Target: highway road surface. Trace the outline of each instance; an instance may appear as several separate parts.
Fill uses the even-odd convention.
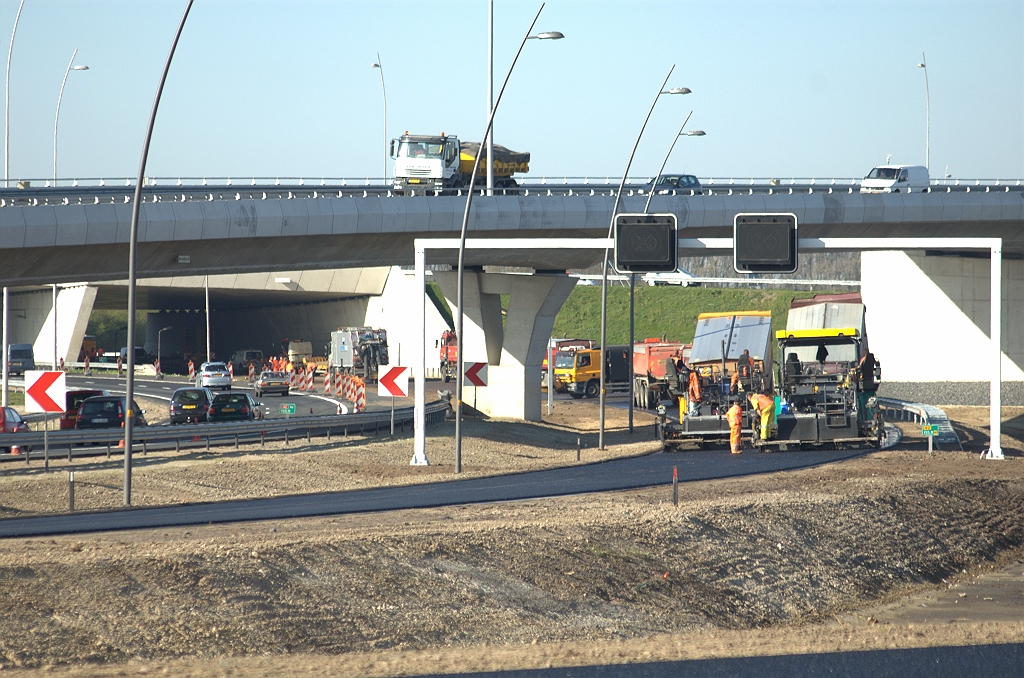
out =
[[[332,515],[531,499],[553,496],[641,488],[671,483],[673,468],[678,468],[680,482],[749,475],[801,468],[846,459],[866,453],[862,451],[827,451],[732,455],[727,451],[709,451],[701,454],[659,453],[638,457],[524,473],[437,483],[235,501],[8,519],[0,521],[0,538],[64,534]]]
[[[958,678],[966,676],[1010,678],[1024,676],[1024,644],[1002,644],[955,647],[939,647],[760,657],[748,657],[526,670],[468,673],[457,674],[457,678],[713,678],[751,676],[762,678],[817,678],[823,676],[838,678]],[[456,678],[455,674],[432,674],[432,678]]]

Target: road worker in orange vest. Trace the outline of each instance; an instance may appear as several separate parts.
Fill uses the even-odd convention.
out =
[[[689,380],[688,395],[689,407],[688,416],[700,416],[700,412],[702,399],[701,386],[700,379],[696,370],[691,370]]]
[[[773,397],[759,393],[753,392],[747,395],[755,414],[760,415],[760,437],[763,442],[769,440],[772,422],[774,418],[775,410],[775,405]]]
[[[740,454],[742,451],[742,432],[743,412],[740,400],[736,401],[727,412],[727,419],[730,429],[730,445],[732,454]]]

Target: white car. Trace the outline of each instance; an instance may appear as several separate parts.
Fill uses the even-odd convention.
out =
[[[231,375],[226,364],[222,362],[211,362],[207,363],[203,363],[197,376],[197,387],[230,389],[232,384]]]

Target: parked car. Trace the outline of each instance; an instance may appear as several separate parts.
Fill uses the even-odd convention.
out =
[[[208,421],[212,422],[246,420],[264,419],[261,403],[255,401],[248,393],[240,392],[232,392],[215,396],[208,413]]]
[[[233,367],[236,374],[247,375],[250,364],[254,366],[257,374],[262,370],[263,362],[263,354],[261,350],[253,349],[243,349],[235,352],[232,356],[229,362]]]
[[[288,375],[283,372],[272,372],[266,371],[261,373],[255,384],[254,390],[257,398],[261,397],[267,393],[277,393],[285,397],[289,393],[290,381]]]
[[[66,409],[60,419],[60,430],[75,429],[79,410],[83,402],[90,397],[103,396],[110,396],[111,394],[105,390],[84,389],[80,390],[67,390],[65,399]]]
[[[88,398],[83,402],[79,410],[75,428],[79,430],[86,429],[111,428],[123,427],[125,419],[125,397],[109,396],[97,396]],[[133,421],[134,426],[147,426],[144,416],[145,410],[140,409],[137,403],[133,401],[133,409],[135,413]]]
[[[33,344],[10,344],[8,347],[8,367],[10,375],[23,374],[27,370],[35,370]]]
[[[209,388],[188,387],[175,390],[172,394],[169,406],[170,424],[173,425],[181,423],[198,423],[207,421],[209,408],[215,397]]]
[[[136,347],[134,360],[136,365],[150,364],[152,362],[148,354],[143,347]],[[128,351],[127,347],[122,347],[119,354],[122,360],[122,364],[127,364]]]
[[[17,412],[11,407],[0,408],[0,432],[9,434],[16,433],[29,432],[29,427]],[[4,448],[0,448],[0,452],[8,454],[18,454],[30,452],[30,447],[11,446]]]
[[[702,187],[699,180],[696,176],[683,174],[679,175],[674,174],[666,175],[662,174],[658,178],[656,187],[653,179],[645,185],[642,189],[645,195],[653,190],[659,194],[665,194],[675,190],[693,191],[694,194],[702,194]]]
[[[226,390],[231,388],[232,380],[227,365],[222,362],[208,362],[202,364],[197,375],[197,386],[208,388],[220,388]]]

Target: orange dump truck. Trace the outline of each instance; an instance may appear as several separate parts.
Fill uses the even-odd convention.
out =
[[[691,345],[675,342],[666,342],[656,338],[634,344],[633,351],[634,406],[646,409],[656,407],[662,399],[674,400],[686,392],[687,384],[680,368],[688,362]]]

